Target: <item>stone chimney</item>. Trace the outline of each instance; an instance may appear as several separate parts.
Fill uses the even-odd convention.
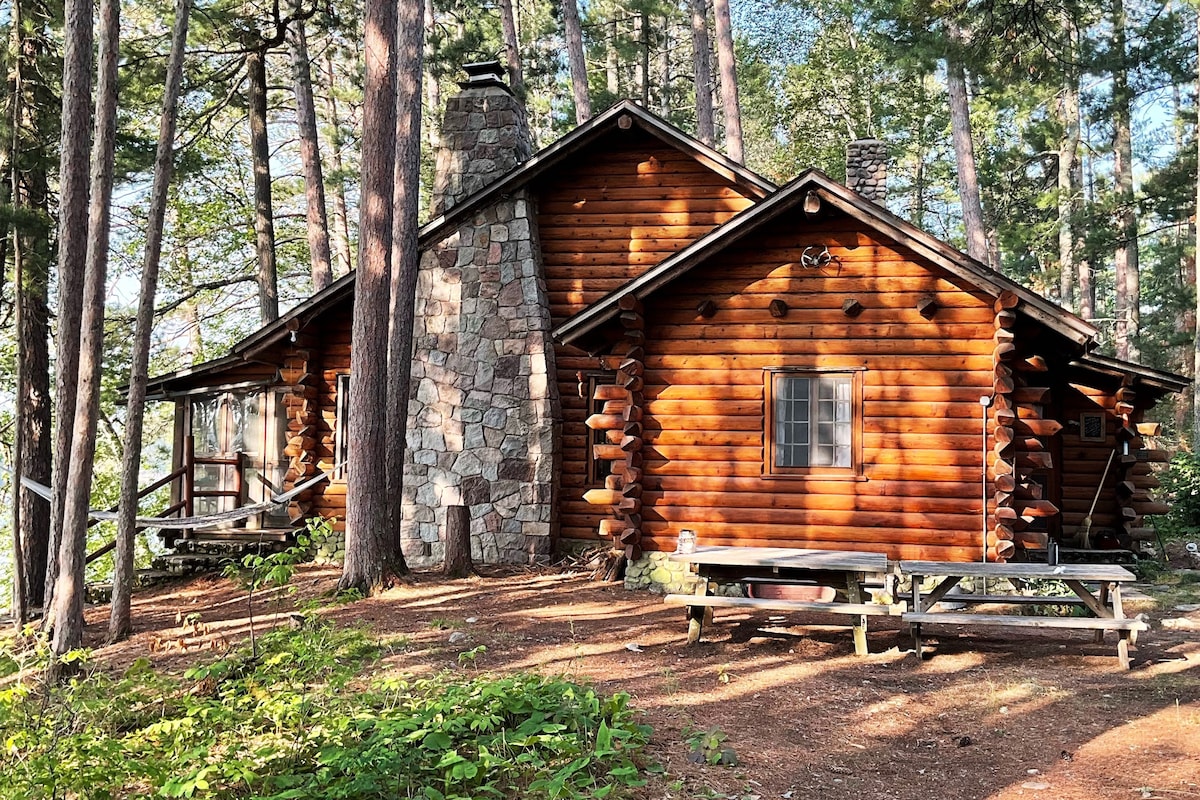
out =
[[[866,199],[881,205],[886,202],[886,194],[888,151],[886,142],[876,139],[861,139],[848,143],[846,150],[846,186]]]
[[[557,387],[549,315],[534,208],[524,190],[502,196],[476,209],[441,240],[423,252],[415,305],[414,352],[403,501],[403,550],[411,564],[436,564],[442,560],[447,507],[460,504],[469,508],[473,557],[477,563],[529,563],[549,555],[556,532],[559,448]],[[524,108],[502,80],[499,63],[471,64],[461,92],[448,100],[437,159],[435,214],[454,207],[529,158],[532,149]]]
[[[433,192],[434,217],[448,210],[495,179],[528,159],[532,153],[532,144],[524,106],[503,80],[504,69],[498,61],[470,63],[464,66],[469,78],[459,83],[462,91],[448,99],[436,159],[436,171]]]

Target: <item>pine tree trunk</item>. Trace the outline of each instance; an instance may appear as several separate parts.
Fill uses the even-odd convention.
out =
[[[392,568],[400,574],[408,572],[401,545],[403,477],[413,346],[415,296],[420,264],[418,233],[424,31],[422,9],[414,3],[400,4],[397,42],[395,156],[390,291],[391,302],[388,350],[387,411],[387,470]]]
[[[1196,280],[1195,290],[1196,306],[1196,324],[1193,341],[1193,377],[1195,382],[1200,382],[1200,264],[1197,264],[1193,274]],[[1194,383],[1192,389],[1192,436],[1191,443],[1193,453],[1200,444],[1200,385]],[[1200,135],[1196,135],[1197,163],[1195,209],[1200,214]],[[1200,219],[1194,223],[1196,260],[1200,261]],[[1198,9],[1196,19],[1197,47],[1197,55],[1200,59],[1200,11]],[[1200,60],[1197,64],[1196,89],[1199,98],[1200,96]]]
[[[1073,182],[1078,171],[1079,147],[1081,138],[1079,80],[1078,72],[1073,63],[1073,47],[1066,53],[1062,90],[1059,106],[1060,120],[1063,131],[1059,146],[1057,171],[1058,185],[1058,238],[1060,279],[1059,298],[1064,307],[1079,311],[1079,303],[1075,294],[1075,280],[1078,269],[1077,259],[1079,200],[1081,188]],[[1069,32],[1072,43],[1075,37]]]
[[[430,72],[425,75],[424,79],[426,102],[426,107],[429,113],[425,120],[428,131],[425,138],[431,147],[436,148],[440,139],[440,119],[442,108],[440,86],[436,77]],[[433,31],[437,22],[437,18],[433,0],[424,0],[424,22],[426,30]],[[429,60],[432,56],[432,46],[428,41],[423,55]]]
[[[736,62],[730,15],[729,0],[713,0],[722,106],[724,114],[726,150],[730,158],[739,163],[744,163],[743,141],[739,99],[736,72]]]
[[[1126,19],[1123,0],[1114,0],[1112,15],[1112,49],[1116,57],[1112,77],[1114,177],[1117,198],[1117,244],[1114,255],[1116,325],[1115,346],[1117,358],[1137,360],[1138,356],[1137,338],[1140,326],[1140,289],[1138,231],[1138,219],[1134,195],[1132,153],[1132,92],[1129,85],[1126,34]]]
[[[13,268],[13,326],[17,332],[16,373],[14,383],[18,392],[15,412],[18,416],[12,448],[11,503],[10,521],[12,538],[12,592],[11,611],[15,634],[19,637],[29,616],[28,586],[22,516],[24,451],[23,391],[25,386],[24,317],[25,280],[20,236],[14,223],[11,253]],[[7,120],[13,132],[18,130],[22,115],[22,97],[20,47],[22,19],[19,1],[11,6],[9,49],[8,55],[13,63],[10,72]],[[18,172],[15,162],[15,145],[18,137],[15,133],[0,143],[3,153],[5,184],[1,188],[4,206],[13,205],[18,195]],[[2,236],[7,243],[9,237],[6,229]]]
[[[697,136],[702,142],[710,146],[715,144],[711,64],[711,45],[709,37],[707,10],[707,0],[690,0],[692,41],[693,47],[693,65],[695,84]]]
[[[364,9],[364,40],[365,78],[363,108],[359,254],[352,324],[353,342],[348,409],[348,437],[355,444],[349,451],[345,538],[346,552],[339,589],[356,589],[368,595],[382,589],[388,577],[390,547],[387,469],[386,420],[378,409],[385,408],[389,334],[389,306],[390,256],[393,220],[393,183],[395,167],[395,65],[393,53],[397,29],[397,5],[383,0],[367,0]]]
[[[18,2],[11,6],[8,122],[13,135],[5,138],[9,146],[7,177],[8,201],[24,213],[13,215],[11,249],[15,280],[14,299],[19,312],[13,322],[17,337],[16,371],[17,403],[14,466],[20,475],[46,485],[51,482],[51,416],[49,343],[48,276],[51,246],[47,224],[40,220],[49,220],[46,162],[52,146],[38,132],[52,130],[53,96],[41,77],[47,61],[45,21]],[[44,608],[51,509],[45,501],[14,481],[12,525],[19,534],[24,581],[22,592],[27,609]]]
[[[267,132],[267,88],[264,49],[249,50],[246,58],[247,80],[247,100],[251,155],[253,166],[256,248],[258,264],[257,275],[261,323],[265,325],[279,317],[276,256],[273,218],[269,144]]]
[[[311,64],[308,52],[304,20],[298,20],[290,26],[287,34],[292,62],[301,161],[305,182],[307,235],[314,292],[318,292],[329,286],[333,280],[325,191],[310,70]]]
[[[575,107],[577,124],[582,124],[592,117],[580,21],[576,0],[563,0],[562,8],[569,69],[572,86],[572,91]]]
[[[341,152],[344,142],[341,134],[340,121],[335,94],[335,76],[332,57],[327,49],[325,56],[325,69],[326,85],[325,104],[328,125],[333,132],[329,148],[332,171],[332,191],[333,195],[331,241],[332,249],[337,261],[338,276],[348,274],[352,268],[352,263],[343,164]]]
[[[513,0],[500,0],[500,11],[506,63],[511,90],[519,97],[524,97],[525,89],[523,81],[523,74],[520,59],[520,46],[513,6]]]
[[[83,630],[84,570],[102,366],[103,334],[116,128],[119,19],[120,0],[102,0],[100,4],[98,73],[91,172],[91,187],[76,408],[75,430],[64,500],[63,530],[55,602],[55,618],[52,645],[54,653],[60,656],[81,646]]]
[[[134,557],[142,439],[149,361],[149,354],[169,186],[171,181],[178,106],[192,0],[178,0],[169,56],[146,231],[146,240],[133,345],[127,402],[118,527],[112,586],[108,640],[114,642],[127,638],[131,630],[131,598],[134,570]]]
[[[87,254],[92,55],[93,39],[93,13],[91,0],[66,0],[65,8],[62,102],[62,125],[60,143],[58,238],[58,299],[55,370],[55,424],[53,448],[51,519],[44,597],[48,610],[52,603],[59,573],[67,478],[74,435],[75,407],[79,369],[80,336]],[[53,613],[44,616],[44,625],[53,627]]]
[[[947,91],[949,102],[953,145],[956,159],[958,188],[960,197],[968,254],[986,265],[995,267],[989,261],[988,243],[984,223],[974,154],[968,97],[964,66],[956,58],[947,57]]]
[[[470,538],[470,513],[468,507],[460,505],[446,507],[446,524],[444,544],[443,576],[449,578],[465,578],[474,572],[472,562]]]

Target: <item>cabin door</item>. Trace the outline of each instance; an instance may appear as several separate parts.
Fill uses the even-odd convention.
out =
[[[282,393],[278,389],[240,392],[228,392],[200,397],[192,401],[191,416],[195,458],[194,512],[201,515],[231,510],[240,506],[263,502],[282,489],[288,463],[282,452],[286,445],[287,427]],[[286,506],[239,522],[234,525],[251,529],[291,525]]]

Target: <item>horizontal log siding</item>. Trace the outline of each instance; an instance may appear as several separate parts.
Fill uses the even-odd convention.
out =
[[[325,314],[317,324],[318,328],[321,376],[318,386],[319,414],[317,424],[317,467],[323,471],[332,470],[335,466],[337,394],[338,375],[350,373],[351,304],[345,303]],[[346,503],[345,473],[340,479],[323,482],[317,485],[313,500],[313,510],[326,517],[335,517],[334,529],[344,530]]]
[[[647,331],[643,543],[648,549],[673,550],[679,528],[694,528],[701,544],[783,546],[882,551],[892,558],[979,559],[982,533],[980,396],[991,392],[994,311],[990,299],[841,217],[810,223],[798,211],[746,245],[734,247],[646,302]],[[863,368],[862,447],[864,481],[763,477],[764,367]],[[806,246],[830,243],[835,262],[817,269],[799,266]],[[932,319],[923,318],[916,308],[919,299],[932,296],[940,307]],[[853,296],[865,309],[855,318],[842,313],[842,303]],[[777,297],[789,306],[784,318],[772,317],[767,305]],[[695,309],[706,298],[716,303],[716,315],[704,319]],[[568,515],[584,510],[569,502]]]
[[[538,227],[552,318],[555,325],[586,307],[751,205],[754,201],[733,183],[639,129],[613,132],[583,158],[575,159],[573,165],[546,178],[537,185]]]
[[[542,180],[536,188],[539,235],[552,318],[556,325],[639,275],[755,202],[734,184],[639,129],[615,132],[585,158],[576,159],[573,165]],[[584,424],[590,399],[581,395],[578,374],[602,370],[600,359],[580,356],[575,350],[559,348],[556,357],[563,417],[561,506],[561,536],[570,539],[597,539],[600,520],[612,517],[611,508],[586,504],[581,497],[590,488],[587,479],[590,456],[589,432]]]
[[[1119,447],[1116,432],[1119,423],[1113,415],[1114,398],[1111,393],[1101,389],[1073,384],[1061,390],[1061,420],[1065,426],[1060,435],[1062,440],[1062,463],[1059,472],[1062,488],[1061,508],[1063,525],[1068,529],[1079,526],[1087,515],[1104,472],[1110,454]],[[1118,480],[1119,466],[1115,463],[1110,468],[1092,520],[1092,532],[1100,528],[1114,529],[1118,526],[1117,509],[1114,489]],[[1081,413],[1105,413],[1105,442],[1081,441],[1079,424]]]

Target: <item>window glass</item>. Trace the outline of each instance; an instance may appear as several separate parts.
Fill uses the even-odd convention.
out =
[[[192,403],[192,420],[195,452],[199,454],[212,454],[220,452],[219,417],[220,400],[218,396],[208,396],[195,399]]]
[[[779,467],[820,467],[849,468],[853,466],[853,378],[847,375],[806,375],[781,373],[774,376],[774,466]]]

